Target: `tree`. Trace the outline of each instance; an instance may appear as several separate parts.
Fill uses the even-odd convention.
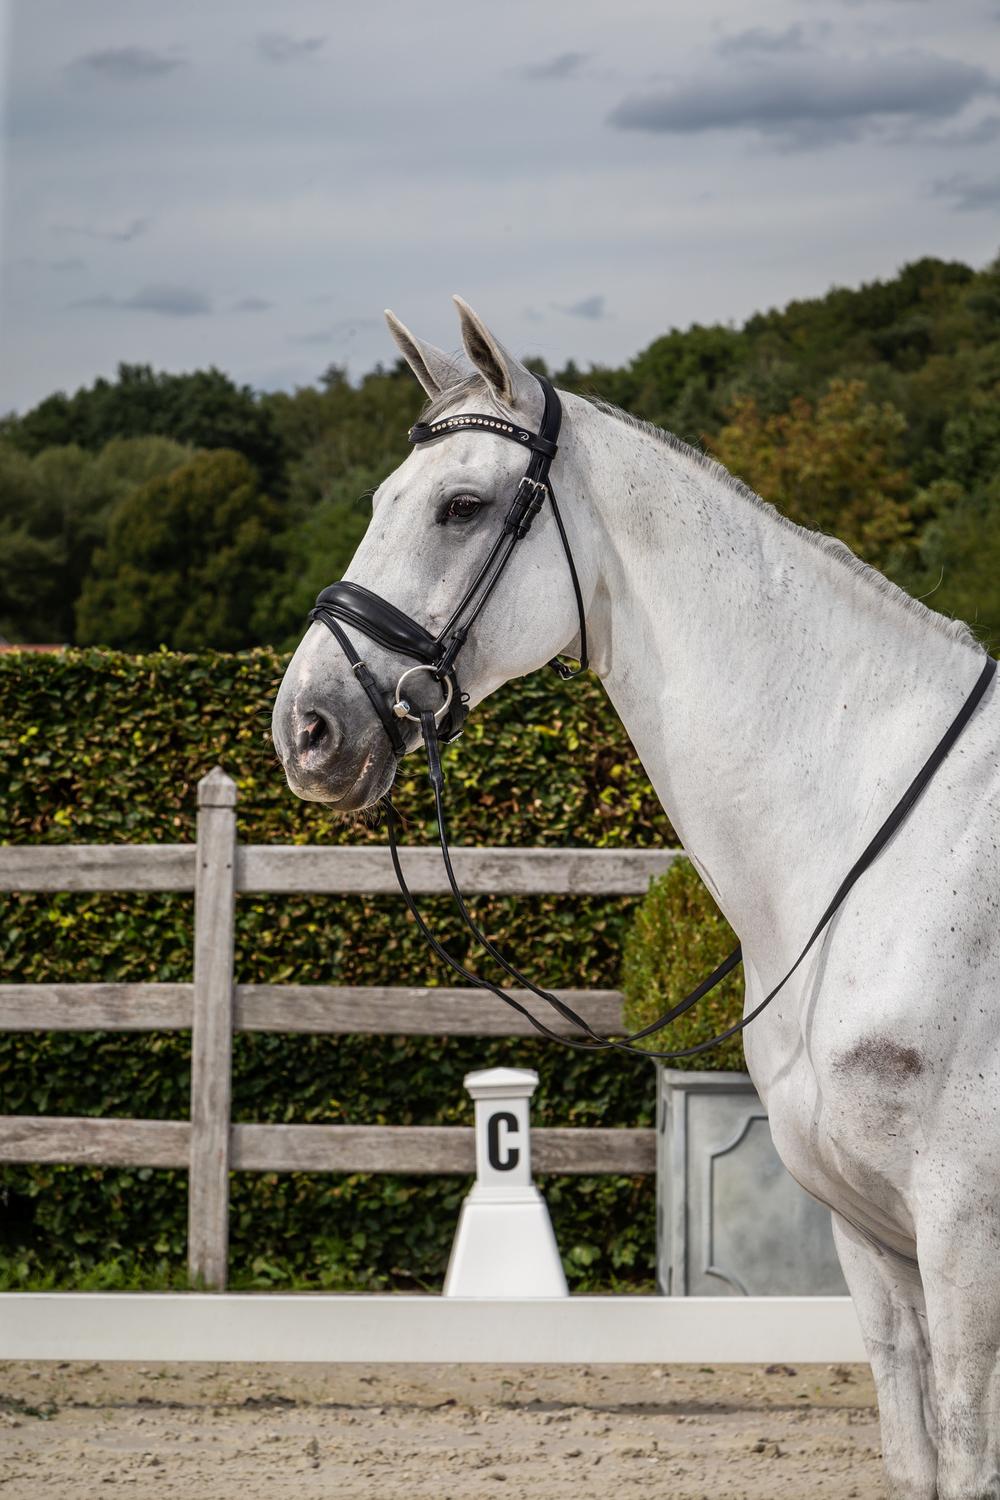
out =
[[[153,479],[125,496],[112,511],[106,545],[95,552],[92,571],[83,588],[77,610],[78,638],[82,644],[100,644],[130,650],[151,650],[162,644],[178,650],[216,649],[233,650],[264,642],[268,632],[256,616],[257,597],[270,585],[279,560],[275,543],[281,517],[280,508],[260,490],[257,474],[244,457],[229,450],[200,453],[167,476]]]
[[[261,399],[293,466],[309,459],[310,452],[321,445],[328,478],[333,481],[360,467],[385,474],[405,458],[407,433],[423,403],[423,393],[402,360],[391,372],[371,373],[353,387],[336,366],[329,367],[322,380],[322,389],[304,386],[290,395],[276,391]],[[290,474],[290,487],[295,488],[294,474]]]
[[[794,398],[787,412],[763,416],[752,398],[739,398],[730,410],[728,422],[717,435],[707,440],[714,456],[797,523],[837,535],[868,561],[879,565],[911,530],[910,510],[903,498],[909,488],[906,473],[895,465],[895,456],[905,425],[904,415],[889,404],[876,405],[867,400],[864,382],[833,380],[815,405],[802,398]]]
[[[15,641],[67,642],[73,639],[74,607],[94,551],[104,537],[111,507],[135,486],[174,469],[190,458],[189,450],[160,437],[113,441],[96,455],[75,445],[46,449],[33,458],[6,443],[0,441],[0,634]]]
[[[980,393],[948,422],[944,430],[941,461],[944,476],[961,484],[968,490],[973,490],[982,479],[1000,472],[1000,380],[992,389]]]
[[[940,481],[931,489],[937,491],[939,513],[926,525],[910,558],[901,567],[901,582],[933,608],[969,623],[988,642],[995,644],[1000,637],[1000,476],[968,495],[953,481]]]
[[[70,397],[58,392],[6,427],[6,438],[25,453],[36,454],[49,446],[73,444],[96,451],[114,438],[159,435],[196,448],[210,449],[227,448],[241,453],[257,470],[265,487],[281,487],[285,454],[268,406],[247,386],[239,386],[216,368],[181,375],[155,371],[148,365],[119,364],[116,381],[100,379]]]
[[[738,330],[720,325],[705,327],[696,324],[684,332],[675,329],[654,341],[630,363],[616,399],[633,411],[660,425],[673,427],[675,407],[683,400],[686,411],[711,409],[710,398],[723,383],[735,375],[747,353],[747,341]]]
[[[292,518],[276,544],[282,560],[281,570],[261,596],[260,612],[269,622],[273,642],[291,648],[304,631],[307,613],[324,586],[342,578],[361,540],[371,517],[371,496],[383,476],[364,469],[353,469],[330,480],[322,465],[321,446],[311,451],[314,470],[305,464],[292,480],[303,488],[294,491],[288,508]],[[303,504],[303,490],[322,475],[321,488],[309,504]]]

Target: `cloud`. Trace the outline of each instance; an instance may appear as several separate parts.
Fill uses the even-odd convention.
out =
[[[807,48],[801,24],[791,24],[781,32],[758,26],[720,38],[714,49],[721,56],[740,55],[748,53],[775,53],[802,52]]]
[[[145,218],[137,218],[130,221],[124,228],[116,230],[97,229],[91,226],[68,224],[55,224],[51,226],[53,232],[60,234],[74,234],[97,240],[116,243],[128,243],[146,233],[152,221]]]
[[[785,61],[778,55],[762,55],[735,68],[687,76],[667,90],[626,98],[608,117],[614,128],[687,135],[716,130],[750,129],[792,145],[822,144],[834,139],[852,139],[903,118],[915,121],[950,118],[976,97],[998,92],[996,83],[983,68],[930,54],[903,52],[859,59],[818,56]]]
[[[936,180],[930,190],[935,197],[952,198],[954,208],[961,212],[1000,209],[1000,176],[983,180],[970,179],[966,174],[955,174],[949,178]]]
[[[360,332],[381,326],[381,320],[375,317],[361,316],[354,318],[344,318],[324,327],[302,334],[290,336],[291,342],[307,346],[341,343],[352,339]]]
[[[587,61],[590,54],[576,51],[568,51],[556,55],[541,63],[525,65],[521,70],[523,76],[535,80],[548,80],[563,79],[577,74],[583,63]]]
[[[1000,115],[992,114],[983,117],[972,125],[962,130],[921,137],[921,143],[947,147],[966,147],[991,144],[1000,137]]]
[[[232,304],[231,310],[237,312],[259,312],[271,309],[274,305],[270,300],[255,296],[248,296],[238,300]]]
[[[210,300],[201,292],[192,288],[163,283],[145,285],[130,296],[123,298],[105,295],[78,300],[70,305],[75,308],[111,308],[151,312],[168,317],[184,317],[208,314],[212,310]]]
[[[70,257],[48,260],[33,256],[21,256],[13,263],[19,266],[35,270],[45,270],[60,273],[68,273],[82,270],[86,268],[86,263],[81,257]]]
[[[137,46],[109,47],[86,54],[77,60],[75,65],[85,67],[114,80],[127,82],[161,76],[185,65],[185,60],[175,52],[165,52]]]
[[[606,299],[603,294],[595,294],[569,305],[552,304],[556,309],[567,315],[588,320],[599,320],[605,316],[605,307]]]
[[[270,32],[257,35],[256,43],[259,54],[268,62],[280,64],[305,58],[322,48],[326,39],[322,36],[314,36],[297,38],[283,32]]]

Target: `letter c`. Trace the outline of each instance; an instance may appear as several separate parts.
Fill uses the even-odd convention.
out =
[[[520,1150],[515,1146],[508,1145],[507,1141],[508,1133],[517,1132],[518,1122],[516,1116],[508,1111],[500,1111],[491,1115],[488,1121],[487,1130],[488,1158],[490,1166],[497,1171],[509,1171],[516,1167],[520,1158]],[[503,1144],[506,1149],[501,1156],[501,1127],[505,1127]]]

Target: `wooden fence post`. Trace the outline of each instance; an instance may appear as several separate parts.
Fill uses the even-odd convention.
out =
[[[214,1290],[224,1290],[227,1277],[230,1143],[231,1065],[233,1022],[234,931],[237,786],[218,766],[198,782],[197,863],[195,894],[194,963],[188,1237],[188,1267],[191,1278]]]

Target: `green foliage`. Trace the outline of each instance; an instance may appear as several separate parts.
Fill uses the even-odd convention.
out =
[[[283,565],[260,595],[258,615],[263,630],[265,621],[271,641],[291,649],[302,634],[307,614],[321,589],[344,574],[365,532],[371,516],[371,497],[382,476],[365,469],[351,469],[339,477],[335,466],[326,462],[326,445],[321,443],[310,449],[303,460],[293,466],[288,509],[300,519],[285,530],[278,542]]]
[[[249,387],[239,386],[217,369],[177,375],[153,371],[150,366],[120,364],[114,382],[102,378],[70,397],[58,392],[4,428],[7,439],[27,454],[37,454],[47,447],[74,444],[97,451],[114,438],[159,435],[194,448],[227,448],[241,453],[257,470],[265,486],[275,489],[281,481],[285,454],[268,406],[258,401]]]
[[[738,940],[689,861],[675,861],[665,874],[652,881],[649,892],[636,911],[624,945],[622,975],[626,1022],[632,1032],[649,1024],[691,992],[734,948]],[[679,1050],[698,1044],[734,1024],[742,1015],[744,992],[742,970],[737,970],[667,1029],[640,1042],[647,1050]],[[709,1052],[668,1065],[698,1069],[745,1068],[741,1038],[737,1035]]]
[[[264,650],[239,655],[158,653],[142,657],[94,651],[0,656],[0,776],[11,792],[0,804],[0,842],[185,842],[194,838],[196,781],[218,761],[239,781],[238,836],[252,842],[382,842],[380,828],[340,823],[327,808],[296,801],[284,787],[265,729],[284,659]],[[640,1061],[574,1054],[531,1039],[239,1035],[234,1047],[234,1114],[240,1120],[409,1124],[472,1123],[463,1073],[499,1063],[536,1067],[541,1076],[533,1114],[539,1124],[644,1125],[653,1119],[653,1072]],[[593,679],[566,686],[541,675],[512,685],[483,705],[446,761],[455,842],[652,848],[675,840],[623,731]],[[466,1182],[454,1179],[240,1173],[234,1176],[231,1267],[234,1286],[306,1285],[360,1288],[439,1286]],[[22,1286],[57,1273],[62,1285],[105,1274],[149,1285],[184,1274],[186,1175],[174,1172],[37,1166],[3,1170],[0,1261]],[[7,982],[191,980],[191,898],[180,894],[20,894],[3,897],[0,952]],[[248,983],[437,984],[450,982],[393,897],[245,897],[237,906],[237,980]],[[188,1034],[28,1034],[0,1035],[0,1111],[183,1119],[189,1108]],[[614,988],[634,898],[484,897],[474,903],[487,932],[551,984]],[[546,1191],[574,1287],[648,1290],[653,1278],[653,1184],[649,1179],[546,1180]],[[433,825],[421,766],[405,762],[398,795],[412,843],[431,842]],[[474,964],[449,902],[437,897],[424,903],[436,931]]]
[[[911,591],[933,607],[968,622],[994,651],[1000,638],[1000,477],[967,495],[951,481],[941,481],[930,490],[939,494],[943,491],[951,503],[940,507],[921,535],[915,556],[906,561],[904,578]]]
[[[802,398],[793,398],[788,411],[766,416],[750,396],[737,399],[726,424],[711,442],[712,451],[727,467],[799,524],[834,533],[867,560],[877,565],[911,533],[909,509],[899,498],[906,489],[906,477],[895,462],[906,423],[902,414],[888,403],[877,405],[867,400],[863,382],[833,380],[814,406]]]
[[[292,395],[273,393],[260,399],[293,463],[304,458],[321,448],[331,477],[340,476],[352,469],[369,468],[383,476],[405,456],[405,436],[424,400],[423,392],[401,359],[390,373],[378,368],[353,387],[341,370],[332,366],[322,378],[319,389],[304,386]]]
[[[190,450],[164,438],[114,439],[96,454],[74,445],[47,448],[32,458],[8,442],[0,442],[0,634],[14,640],[65,642],[73,638],[73,606],[87,575],[95,548],[104,540],[112,507],[136,487],[171,472],[191,457]]]
[[[950,420],[944,430],[942,460],[942,471],[944,475],[960,484],[968,493],[986,478],[1000,474],[1000,379],[991,389],[977,393],[975,401]]]
[[[720,404],[712,399],[713,393],[724,389],[728,380],[736,374],[746,356],[746,341],[737,330],[720,326],[705,327],[696,324],[684,332],[675,329],[656,340],[631,362],[618,397],[613,399],[660,425],[678,429],[678,435],[686,438],[694,424],[691,419],[697,412],[701,419],[701,430],[715,425],[722,409]],[[677,423],[678,408],[690,411],[692,417]],[[697,439],[697,431],[689,434]]]
[[[180,1291],[194,1289],[184,1268],[178,1267],[163,1259],[142,1261],[112,1257],[98,1261],[75,1257],[62,1266],[46,1266],[33,1255],[23,1253],[7,1258],[0,1255],[0,1292],[42,1292],[71,1288],[78,1291]]]
[[[237,453],[219,450],[196,455],[182,466],[131,491],[113,508],[105,545],[95,553],[92,572],[81,593],[77,613],[78,638],[83,642],[143,650],[163,645],[184,650],[202,645],[224,650],[262,639],[253,626],[260,593],[273,579],[279,507],[259,490],[255,469]]]

